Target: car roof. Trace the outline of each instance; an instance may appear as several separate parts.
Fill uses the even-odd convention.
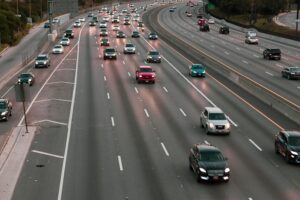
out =
[[[205,107],[206,110],[210,113],[223,113],[223,112],[220,108],[216,107]]]
[[[115,48],[111,47],[107,47],[109,48],[105,48],[105,50],[110,50],[111,49],[115,50]]]
[[[284,133],[286,136],[290,137],[288,136],[299,136],[300,138],[300,131],[289,131],[285,130],[280,132]]]
[[[150,66],[139,66],[139,68],[153,68]]]
[[[196,144],[197,148],[200,152],[203,151],[216,151],[221,152],[218,148],[212,145],[204,143],[205,144]]]
[[[38,57],[40,57],[49,56],[47,54],[39,54]]]

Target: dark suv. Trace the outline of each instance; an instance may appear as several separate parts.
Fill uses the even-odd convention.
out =
[[[104,60],[108,59],[106,58],[111,59],[117,59],[117,52],[115,48],[105,48],[104,51]]]
[[[7,121],[9,116],[13,115],[12,114],[12,103],[7,99],[0,99],[0,120],[4,120]]]
[[[196,144],[190,149],[189,160],[189,166],[192,171],[196,174],[198,182],[203,181],[223,181],[228,182],[229,180],[230,174],[230,170],[227,164],[227,159],[226,159],[218,148],[207,143],[203,143],[205,144]]]
[[[35,62],[35,68],[42,67],[49,67],[50,65],[50,59],[48,55],[46,54],[39,54],[36,59]]]
[[[275,152],[282,155],[288,163],[295,163],[300,164],[300,131],[281,131],[276,135],[275,140]]]
[[[229,34],[229,27],[227,26],[221,26],[219,29],[219,33],[222,34]]]
[[[281,58],[281,50],[279,49],[270,49],[268,48],[263,51],[263,55],[264,59],[270,59],[268,60],[273,59],[280,60]]]

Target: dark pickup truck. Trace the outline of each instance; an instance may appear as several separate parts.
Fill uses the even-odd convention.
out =
[[[281,50],[279,49],[270,49],[268,48],[263,51],[263,55],[264,59],[270,59],[268,60],[273,59],[280,60],[281,58]]]

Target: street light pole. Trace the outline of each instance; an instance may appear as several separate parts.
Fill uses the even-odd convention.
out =
[[[298,32],[299,16],[300,2],[300,0],[298,0],[297,3],[297,9],[296,22],[296,32]]]

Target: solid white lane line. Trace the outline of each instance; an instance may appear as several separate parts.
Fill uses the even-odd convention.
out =
[[[37,103],[51,101],[58,101],[69,102],[73,102],[71,100],[59,99],[44,99],[36,101],[33,103]]]
[[[128,76],[131,77],[130,71],[129,73],[128,71]]]
[[[139,92],[137,88],[135,86],[135,91],[138,95]]]
[[[243,63],[248,64],[248,62],[244,60],[242,60]]]
[[[32,122],[31,124],[37,124],[41,123],[46,122],[57,124],[67,126],[69,125],[66,123],[56,121],[45,119],[46,120],[41,120]]]
[[[169,158],[169,154],[164,144],[161,142],[161,145],[167,157],[168,156]]]
[[[273,76],[273,74],[269,72],[264,72],[267,74],[271,76]]]
[[[253,140],[249,139],[250,143],[252,143],[259,151],[263,151],[262,150]]]
[[[75,102],[76,93],[77,89],[78,68],[79,64],[79,56],[80,48],[81,34],[83,29],[81,29],[79,33],[79,37],[77,45],[77,55],[76,68],[74,82],[73,92],[72,97],[72,101],[70,109],[69,119],[68,124],[68,128],[65,147],[63,163],[61,173],[59,188],[58,195],[58,200],[61,200],[62,198],[63,187],[64,183],[64,179],[66,166],[67,158],[69,147],[69,143],[71,135],[71,131],[73,118],[73,114]],[[50,76],[49,80],[51,78]]]
[[[118,160],[120,171],[123,171],[123,167],[122,160],[120,155],[118,155]]]
[[[227,55],[231,54],[230,53],[226,51],[224,53]]]
[[[115,125],[114,117],[111,117],[111,121],[113,128]]]
[[[107,91],[107,99],[110,99],[110,95]]]
[[[58,82],[48,82],[47,85],[54,84],[63,84],[61,83],[65,84],[69,84],[74,85],[74,83],[70,82],[60,81],[56,81]]]
[[[179,108],[180,111],[184,117],[188,116],[186,114],[182,109],[183,108]]]
[[[166,87],[163,87],[163,89],[164,89],[167,94],[168,92],[168,91]]]
[[[259,56],[255,54],[253,54],[254,57],[259,58]]]
[[[14,87],[14,85],[10,87],[1,97],[2,98],[4,98]]]
[[[65,157],[62,156],[53,154],[40,151],[34,150],[32,150],[32,152],[40,154],[45,155],[52,157],[59,158],[63,159]]]
[[[231,119],[229,116],[225,115],[228,121],[236,127],[239,126],[232,120]]]
[[[150,117],[148,112],[147,109],[144,109],[145,115],[149,118]]]
[[[297,89],[300,89],[300,86],[298,86]]]
[[[105,75],[104,77],[104,81],[106,81],[107,80]]]

